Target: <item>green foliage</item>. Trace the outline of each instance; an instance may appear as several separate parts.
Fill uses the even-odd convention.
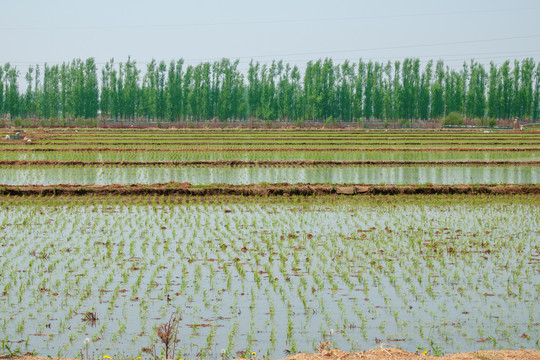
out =
[[[456,125],[460,126],[463,125],[463,120],[464,122],[463,116],[458,112],[454,112],[456,111],[449,113],[446,117],[444,121],[444,125]]]
[[[478,118],[476,118],[474,119],[476,126],[482,126],[493,127],[497,126],[497,120],[492,118],[488,119]]]
[[[410,127],[411,125],[410,120],[406,119],[400,119],[399,121],[399,125],[402,127]]]
[[[338,123],[337,119],[335,119],[331,116],[329,116],[325,121],[325,125],[332,125]]]
[[[294,120],[293,125],[299,127],[303,127],[305,123],[306,122],[302,119],[300,119],[295,121]]]

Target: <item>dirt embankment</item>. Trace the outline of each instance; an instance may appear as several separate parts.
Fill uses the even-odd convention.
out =
[[[527,185],[429,185],[424,186],[410,185],[399,186],[393,185],[367,185],[363,184],[351,185],[292,184],[262,184],[240,185],[223,185],[219,184],[204,186],[193,186],[189,183],[167,183],[161,184],[143,185],[139,184],[131,185],[56,185],[42,186],[38,185],[16,186],[0,186],[0,195],[21,196],[72,196],[95,195],[174,195],[197,196],[229,195],[250,196],[275,196],[348,195],[420,195],[443,194],[467,194],[471,195],[488,194],[523,194],[540,195],[540,185],[527,184]]]
[[[425,165],[434,166],[438,165],[453,166],[540,166],[540,161],[480,161],[476,160],[464,161],[414,161],[368,160],[364,161],[330,160],[264,160],[260,161],[250,160],[211,160],[189,161],[63,161],[41,160],[0,160],[0,166],[46,165],[77,166],[243,166],[263,167],[274,166],[367,166],[371,165],[376,166],[398,166]]]
[[[348,353],[338,350],[329,350],[314,354],[299,354],[288,357],[286,360],[375,360],[409,360],[413,359],[424,360],[476,360],[480,359],[489,360],[540,360],[540,351],[530,350],[510,350],[482,351],[466,353],[453,354],[437,357],[424,354],[417,354],[408,352],[400,349],[390,348],[380,348],[372,350],[355,353]]]
[[[285,360],[476,360],[480,359],[489,360],[540,360],[540,351],[519,349],[520,350],[497,350],[481,351],[466,353],[450,354],[438,357],[422,354],[411,353],[400,349],[392,348],[379,348],[371,350],[354,353],[349,353],[339,350],[325,350],[319,353],[311,354],[302,353],[287,357]],[[48,358],[47,357],[31,356],[9,357],[0,355],[0,359],[37,360],[69,360],[71,359]],[[234,360],[248,360],[248,359],[239,358]],[[249,360],[259,359],[259,357],[254,357]]]

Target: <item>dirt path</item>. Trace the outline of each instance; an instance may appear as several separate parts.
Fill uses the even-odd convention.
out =
[[[508,360],[512,359],[521,360],[540,360],[540,351],[528,350],[509,350],[487,351],[472,352],[468,353],[451,354],[440,357],[411,353],[400,349],[386,349],[382,348],[356,353],[348,353],[338,350],[331,350],[316,354],[298,354],[287,358],[287,360],[358,360],[362,359],[369,360],[400,360],[419,359],[433,360],[437,359],[452,360],[476,360],[480,359],[489,360]]]

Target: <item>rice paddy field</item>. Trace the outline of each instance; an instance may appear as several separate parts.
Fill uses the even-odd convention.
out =
[[[238,357],[279,358],[287,353],[312,352],[323,342],[347,351],[368,350],[384,342],[412,352],[427,352],[435,355],[483,349],[540,349],[540,132],[349,131],[345,130],[165,130],[33,129],[23,134],[33,141],[0,141],[0,187],[18,190],[0,194],[0,336],[3,346],[44,356],[77,357],[151,358],[144,348],[163,349],[155,329],[175,315],[179,320],[175,357],[221,359]],[[158,186],[172,182],[195,188],[256,184],[261,187],[280,184],[323,185],[329,190],[319,195],[224,195],[138,194],[123,190],[135,185]],[[527,191],[494,194],[375,195],[368,192],[339,192],[339,188],[382,185],[527,187]],[[117,184],[118,191],[105,194],[36,195],[27,189],[40,185],[47,189],[65,185],[96,186]]]

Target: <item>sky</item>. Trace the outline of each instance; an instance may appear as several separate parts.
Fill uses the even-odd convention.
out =
[[[93,57],[99,65],[113,58],[118,62],[125,62],[130,55],[141,68],[152,59],[169,61],[183,58],[188,65],[227,58],[240,60],[240,70],[246,70],[251,59],[264,63],[279,60],[301,66],[310,60],[330,57],[337,63],[349,60],[395,61],[410,57],[419,58],[423,62],[442,59],[450,68],[460,68],[464,62],[473,59],[484,64],[531,57],[540,61],[540,0],[419,0],[415,1],[397,0],[201,0],[197,1],[167,0],[96,0],[88,1],[66,0],[0,0],[0,64],[11,63],[23,73],[29,64],[54,64]]]

